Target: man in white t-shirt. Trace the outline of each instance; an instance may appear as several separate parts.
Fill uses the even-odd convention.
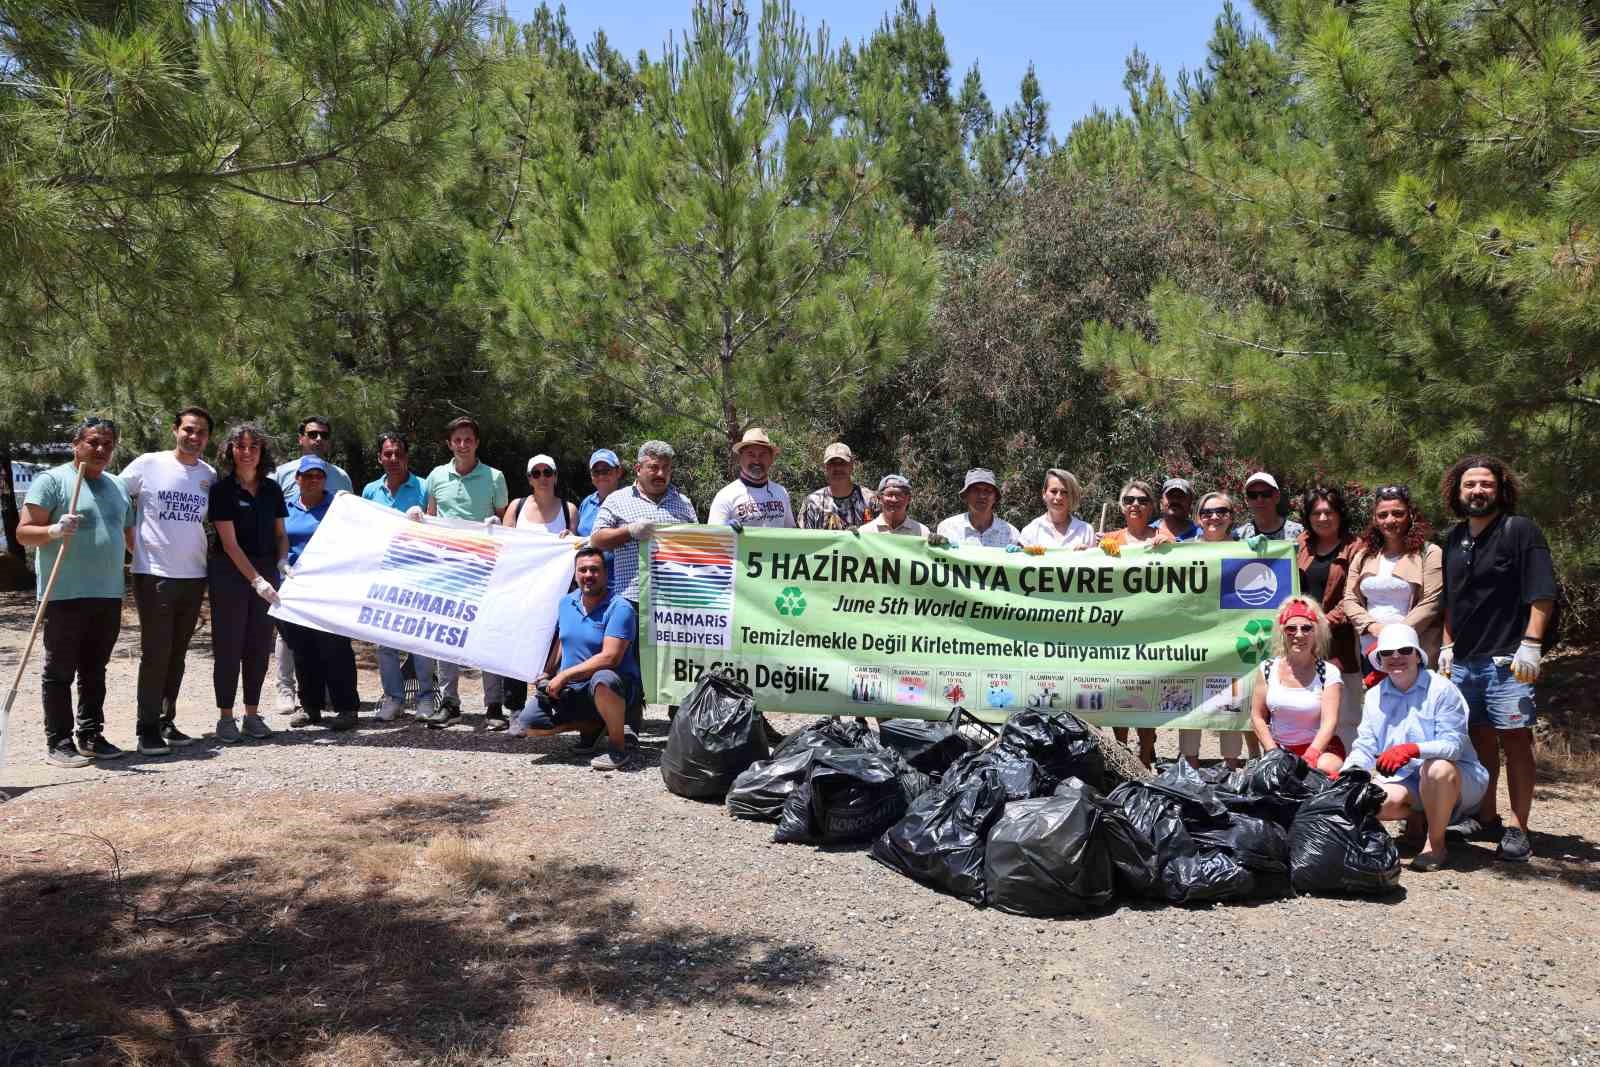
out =
[[[137,687],[137,741],[140,754],[161,755],[194,741],[175,725],[176,704],[189,644],[198,622],[206,586],[208,544],[204,527],[211,488],[217,479],[216,470],[201,459],[212,430],[212,418],[204,408],[190,406],[178,412],[173,426],[175,449],[140,455],[120,474],[135,511],[135,524],[127,530],[127,545],[133,556],[133,587],[141,627],[141,657]]]
[[[882,509],[877,517],[866,522],[859,528],[862,533],[886,533],[927,538],[929,529],[923,524],[909,517],[908,510],[911,497],[911,486],[907,478],[897,473],[890,473],[880,479],[876,498]]]
[[[739,476],[719,491],[711,502],[707,522],[716,525],[735,525],[741,527],[794,528],[796,524],[788,492],[770,479],[769,472],[778,451],[762,429],[751,428],[734,448],[739,467]]]

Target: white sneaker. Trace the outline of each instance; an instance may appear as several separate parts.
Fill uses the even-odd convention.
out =
[[[297,709],[298,703],[295,691],[278,688],[276,694],[275,712],[282,715],[291,714]]]
[[[403,700],[384,696],[375,714],[375,718],[379,721],[388,722],[394,720],[403,708]]]

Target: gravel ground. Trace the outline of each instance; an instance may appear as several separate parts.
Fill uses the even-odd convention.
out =
[[[51,847],[50,829],[105,803],[225,806],[248,818],[269,818],[277,795],[327,794],[330,804],[405,804],[447,793],[463,810],[498,811],[483,823],[538,850],[619,868],[635,930],[655,930],[654,951],[680,959],[638,970],[624,997],[575,997],[567,1022],[506,1062],[721,1063],[1329,1063],[1600,1064],[1593,906],[1600,884],[1594,782],[1542,781],[1535,810],[1535,862],[1519,868],[1494,863],[1491,845],[1457,846],[1454,869],[1430,875],[1404,873],[1401,893],[1382,901],[1299,898],[1247,906],[1125,907],[1093,919],[1044,922],[971,907],[892,874],[859,851],[773,845],[767,825],[731,820],[721,808],[668,795],[655,768],[667,729],[664,715],[646,721],[644,771],[603,776],[565,753],[565,740],[528,742],[482,733],[476,680],[464,680],[465,723],[441,732],[364,717],[357,732],[289,731],[282,716],[268,715],[279,737],[264,743],[221,747],[212,736],[170,758],[129,757],[102,767],[65,771],[44,764],[36,669],[32,668],[14,710],[12,746],[0,782],[18,797],[0,808],[0,842]],[[108,735],[131,746],[138,626],[130,610],[112,667]],[[179,725],[196,736],[212,730],[209,641],[202,630],[191,652]],[[27,630],[31,601],[0,596],[0,668],[9,679]],[[594,949],[599,967],[637,935],[626,930]],[[361,689],[370,702],[380,691],[368,656]],[[1163,752],[1175,751],[1175,735],[1162,732]]]

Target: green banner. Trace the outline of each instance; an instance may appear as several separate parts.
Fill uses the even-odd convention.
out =
[[[1237,542],[1128,549],[1116,557],[1096,551],[1051,550],[1039,556],[991,549],[936,549],[917,537],[679,525],[641,546],[640,657],[649,701],[676,705],[706,670],[728,669],[753,689],[763,711],[943,719],[956,704],[993,722],[1027,708],[1067,710],[1100,725],[1242,730],[1249,724],[1243,698],[1255,666],[1268,654],[1274,612],[1298,587],[1292,543],[1271,542],[1258,553]]]

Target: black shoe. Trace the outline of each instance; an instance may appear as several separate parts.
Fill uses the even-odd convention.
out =
[[[172,749],[156,731],[139,733],[137,740],[137,752],[142,755],[171,755]]]
[[[97,759],[113,759],[120,758],[125,754],[123,750],[107,741],[99,734],[76,737],[75,743],[77,752],[81,755]]]
[[[182,747],[192,744],[197,739],[184,733],[172,723],[165,723],[161,729],[161,736],[168,744],[174,747]]]
[[[459,719],[462,714],[459,704],[452,701],[441,701],[438,705],[433,716],[425,720],[425,724],[433,729],[442,728]]]
[[[358,719],[356,711],[348,711],[337,712],[327,725],[330,730],[339,731],[350,730],[357,726]]]
[[[93,761],[90,756],[80,753],[72,739],[68,739],[49,749],[46,758],[49,763],[55,766],[66,768],[81,768],[90,765]]]
[[[492,732],[504,732],[509,728],[509,722],[501,705],[491,705],[486,709],[485,720],[485,729]]]

